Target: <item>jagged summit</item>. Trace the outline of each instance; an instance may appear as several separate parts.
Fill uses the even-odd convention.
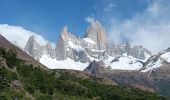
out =
[[[96,44],[97,42],[97,46],[99,50],[104,50],[108,49],[108,42],[106,36],[105,30],[104,29],[100,23],[99,21],[95,21],[92,23],[91,24],[88,28],[85,34],[85,37],[88,38],[93,39],[91,40],[95,41]]]
[[[28,41],[35,41],[36,37],[33,35],[31,36],[30,37]]]
[[[64,27],[60,35],[60,37],[64,38],[64,37],[69,35],[68,29],[67,26],[64,26]]]
[[[135,45],[133,46],[128,40],[127,42],[117,45],[114,44],[112,47],[112,53],[114,53],[116,55],[121,55],[125,53],[130,56],[132,56],[138,59],[144,60],[151,56],[153,54],[151,52],[142,46],[140,45]]]
[[[56,45],[53,44],[48,41],[47,41],[42,37],[36,34],[34,34],[28,38],[27,36],[26,42],[27,41],[23,47],[25,51],[35,59],[39,61],[50,68],[58,68],[73,69],[82,70],[86,68],[90,62],[94,60],[98,61],[102,61],[106,64],[110,66],[114,69],[117,63],[121,64],[124,59],[128,61],[123,63],[130,63],[137,60],[144,60],[150,56],[149,51],[146,49],[142,47],[138,46],[131,46],[131,43],[128,44],[124,43],[120,45],[116,45],[112,48],[109,48],[105,30],[102,25],[99,21],[95,20],[89,26],[86,32],[85,33],[84,37],[81,38],[76,36],[70,32],[69,31],[67,26],[64,26],[60,34]],[[127,67],[126,68],[128,70],[139,68],[131,66],[131,68]],[[113,62],[115,58],[117,58],[118,57],[120,58],[118,62]],[[121,69],[123,69],[126,67],[121,65]],[[118,68],[117,65],[116,68]],[[126,55],[128,56],[123,56]],[[65,63],[64,65],[62,64]],[[71,66],[66,66],[69,65]]]
[[[68,31],[68,29],[66,25],[65,25],[63,29],[63,33],[67,33]]]
[[[32,56],[37,60],[39,60],[40,59],[42,55],[47,54],[52,57],[54,54],[53,50],[52,49],[51,43],[47,41],[46,44],[42,44],[38,42],[37,38],[33,35],[31,36],[29,37],[31,38],[29,38],[27,43],[24,49],[26,52]]]

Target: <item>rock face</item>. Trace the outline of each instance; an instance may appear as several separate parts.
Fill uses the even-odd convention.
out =
[[[94,61],[84,70],[85,72],[98,76],[102,76],[110,79],[114,81],[119,84],[124,85],[129,85],[149,91],[155,91],[162,95],[169,97],[170,97],[170,58],[170,54],[169,49],[168,49],[161,52],[156,55],[152,56],[147,60],[143,62],[143,67],[139,70],[133,70],[129,71],[125,70],[111,70],[109,66],[103,65],[103,63]],[[115,62],[117,61],[116,59]]]
[[[111,50],[113,50],[111,52],[116,55],[121,55],[125,53],[127,53],[127,55],[129,55],[141,60],[143,60],[151,56],[152,55],[150,51],[145,48],[144,48],[141,46],[130,46],[132,45],[128,42],[126,42],[126,43],[118,45],[113,45]]]
[[[98,21],[95,21],[95,22],[91,24],[89,28],[88,28],[86,32],[85,37],[88,38],[93,39],[91,40],[95,41],[97,48],[95,49],[100,50],[104,50],[108,49],[108,42],[106,37],[105,30],[104,29]]]
[[[38,58],[43,52],[42,53],[42,48],[36,41],[35,36],[31,36],[28,41],[26,45],[24,50],[34,57],[34,58],[38,60]]]
[[[35,36],[31,36],[28,41],[24,49],[25,51],[37,60],[42,61],[41,59],[45,54],[45,58],[43,58],[43,62],[45,60],[49,60],[49,62],[54,62],[54,60],[60,61],[67,60],[71,60],[75,62],[79,62],[85,65],[88,65],[84,63],[88,63],[94,60],[98,60],[96,61],[102,60],[104,63],[107,62],[107,64],[112,65],[112,60],[113,60],[119,56],[121,57],[124,54],[128,54],[126,55],[131,56],[139,60],[144,60],[149,56],[152,54],[146,49],[141,46],[131,46],[130,42],[119,44],[121,45],[115,45],[114,44],[112,48],[109,48],[108,43],[106,36],[105,30],[102,26],[98,21],[93,21],[95,22],[91,23],[87,30],[85,34],[82,38],[76,36],[69,32],[67,26],[65,26],[60,34],[60,35],[57,42],[56,47],[52,47],[50,42],[46,41],[48,42],[42,44]],[[45,64],[42,62],[41,62],[41,63]],[[83,67],[84,68],[87,66]]]
[[[134,71],[116,70],[104,71],[105,69],[100,68],[102,67],[95,67],[94,69],[90,69],[90,67],[88,67],[88,71],[86,68],[84,71],[89,73],[89,72],[97,76],[102,76],[111,79],[117,83],[121,85],[126,85],[137,86],[135,85],[142,87],[146,87],[140,89],[148,89],[148,91],[154,91],[160,94],[165,96],[170,97],[170,68],[170,64],[166,64],[161,67],[161,68],[154,70],[150,72],[145,72],[145,73],[138,71]]]
[[[160,52],[156,55],[154,55],[148,58],[143,64],[143,68],[141,68],[141,71],[146,72],[157,68],[161,68],[159,67],[167,64],[170,64],[170,53],[169,48],[165,50],[161,52]]]
[[[73,35],[69,32],[68,31],[66,25],[60,35],[57,45],[56,50],[56,58],[59,60],[66,60],[67,58],[74,59],[72,60],[77,61],[84,62],[84,63],[89,61],[88,57],[87,59],[87,54],[86,54],[84,49],[85,47],[85,45],[83,45],[83,41],[77,37]]]
[[[101,50],[106,50],[108,47],[108,45],[104,30],[101,25],[97,20],[95,23],[91,24],[89,28],[88,27],[87,32],[84,38],[80,38],[75,36],[69,32],[68,31],[67,27],[65,26],[63,30],[60,35],[59,39],[57,43],[56,50],[56,58],[59,60],[67,60],[65,59],[70,58],[74,60],[75,61],[79,61],[83,63],[88,62],[94,59],[97,59],[102,58],[102,54]]]
[[[66,25],[60,35],[59,39],[57,43],[56,52],[57,56],[56,54],[57,59],[61,60],[65,60],[67,57],[67,50],[65,40],[66,42],[69,36],[69,34],[67,30],[67,29]]]
[[[46,42],[48,43],[44,46],[44,50],[46,53],[47,54],[51,57],[55,57],[55,53],[50,42]]]
[[[100,61],[98,62],[94,60],[94,61],[90,63],[88,67],[85,69],[84,70],[85,72],[95,75],[97,75],[103,72],[107,72],[105,71],[109,70],[111,69],[109,67],[105,68],[105,63],[104,65],[103,61]]]
[[[47,54],[52,57],[54,56],[54,53],[50,43],[48,41],[46,45],[42,45],[36,41],[36,37],[35,36],[31,36],[28,41],[24,49],[24,50],[37,60],[39,60],[39,59],[43,54]]]

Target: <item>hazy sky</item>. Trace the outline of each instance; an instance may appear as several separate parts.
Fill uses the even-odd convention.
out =
[[[38,33],[47,39],[53,42],[56,42],[59,35],[64,25],[67,25],[70,32],[79,36],[83,36],[88,26],[87,19],[98,20],[102,23],[103,26],[106,30],[108,38],[111,43],[120,43],[121,41],[128,40],[134,44],[138,44],[143,45],[150,50],[154,52],[157,52],[166,48],[170,46],[170,19],[169,21],[170,15],[170,0],[0,0],[0,24],[7,24],[11,25],[20,26],[24,28],[32,31]]]

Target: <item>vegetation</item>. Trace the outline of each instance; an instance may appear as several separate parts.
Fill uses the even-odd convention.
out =
[[[165,100],[165,98],[158,95],[154,93],[146,92],[132,88],[128,87],[115,86],[109,85],[100,84],[97,80],[99,80],[96,78],[82,79],[63,71],[46,71],[37,67],[36,67],[31,64],[30,65],[26,64],[22,61],[16,58],[16,53],[11,50],[7,51],[3,48],[0,48],[0,59],[4,58],[6,60],[7,66],[5,66],[1,63],[4,61],[0,61],[0,100],[10,100],[15,98],[27,100],[33,99],[40,100],[57,100],[55,99],[63,100],[67,99],[72,100],[122,100]],[[18,80],[22,85],[19,90],[17,90],[11,85],[13,81]]]

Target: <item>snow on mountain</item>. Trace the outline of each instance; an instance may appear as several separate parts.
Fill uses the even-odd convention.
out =
[[[147,65],[143,67],[145,68],[140,71],[142,72],[146,72],[151,71],[155,69],[160,68],[163,64],[168,63],[170,63],[170,52],[169,52],[165,50],[166,51],[161,52],[157,55],[152,56],[145,62],[146,64]]]
[[[96,44],[95,41],[91,40],[93,39],[88,38],[84,38],[85,41],[91,44]]]
[[[104,50],[108,49],[108,42],[106,36],[105,30],[104,29],[99,21],[95,20],[96,21],[92,21],[85,34],[85,38],[89,38],[88,41],[90,39],[94,41],[97,45],[96,46],[97,48],[96,49],[100,50]],[[91,42],[93,41],[89,41],[87,42]]]
[[[127,42],[120,45],[115,46],[112,48],[108,48],[108,43],[104,29],[98,21],[94,21],[89,27],[86,32],[84,37],[82,38],[77,37],[69,32],[66,25],[65,27],[64,27],[62,32],[61,33],[55,48],[55,44],[50,42],[46,40],[41,36],[35,33],[18,26],[11,26],[6,24],[2,25],[0,25],[0,33],[10,41],[17,41],[13,43],[16,44],[21,47],[29,54],[35,59],[37,60],[51,69],[68,69],[83,70],[88,66],[89,62],[91,62],[94,60],[98,61],[102,60],[105,64],[106,65],[111,67],[111,69],[132,70],[139,70],[143,66],[141,62],[139,61],[143,61],[151,55],[151,53],[146,49],[141,46],[131,46],[131,44]],[[165,58],[169,60],[167,55]]]
[[[161,58],[162,58],[168,62],[170,62],[170,52],[168,52],[166,53],[162,55],[161,54]]]
[[[85,49],[83,48],[82,47],[75,44],[71,41],[69,41],[68,44],[69,48],[70,46],[71,48],[76,50],[77,51],[81,51]]]
[[[43,55],[40,59],[40,62],[46,66],[47,66],[51,69],[74,69],[83,71],[88,65],[90,63],[86,63],[76,62],[73,60],[69,58],[68,58],[65,60],[57,60],[54,58],[52,58],[47,55]]]
[[[110,66],[113,71],[113,69],[126,70],[140,70],[138,69],[142,68],[142,63],[139,62],[139,59],[135,58],[131,56],[127,56],[127,54],[123,54],[122,56],[114,57],[116,58],[112,57],[114,58],[109,58],[109,59],[104,61],[104,64],[105,62],[106,66]]]
[[[146,72],[151,71],[157,68],[161,67],[162,63],[162,62],[159,58],[158,61],[153,63],[152,62],[147,65],[146,67],[147,68],[141,71],[142,72]]]
[[[10,41],[16,41],[16,42],[20,47],[24,48],[30,36],[34,35],[37,39],[38,42],[43,45],[46,45],[47,41],[47,40],[42,37],[42,36],[38,34],[25,29],[19,26],[14,26],[6,24],[0,24],[0,34]],[[52,44],[53,48],[55,46],[53,42]]]

